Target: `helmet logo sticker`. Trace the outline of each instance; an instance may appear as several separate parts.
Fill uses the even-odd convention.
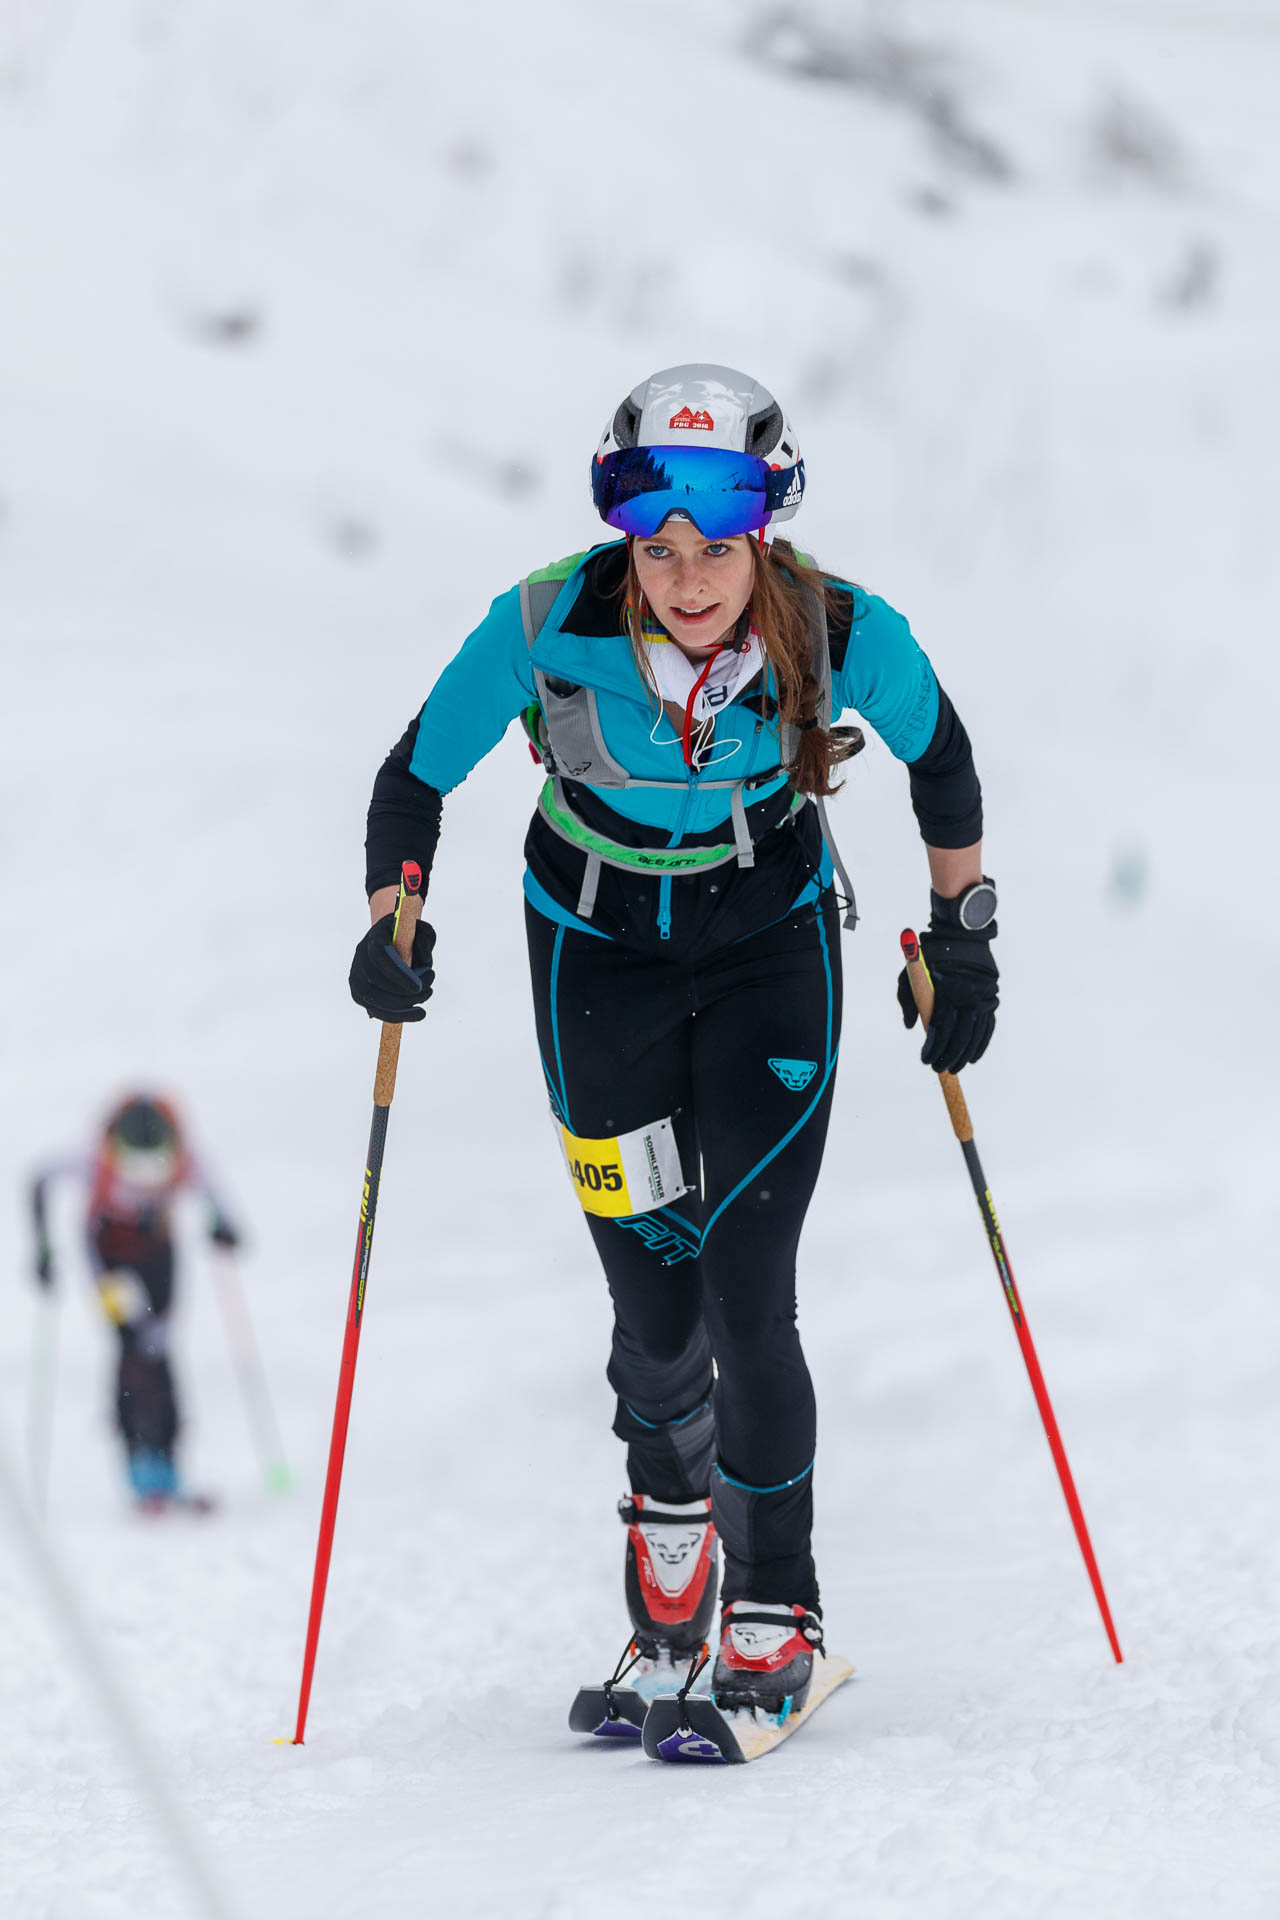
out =
[[[669,419],[669,428],[683,431],[694,430],[710,432],[714,430],[714,420],[707,411],[701,409],[694,413],[687,404]]]
[[[789,1091],[798,1092],[805,1090],[817,1071],[817,1062],[785,1058],[769,1058],[768,1065]]]

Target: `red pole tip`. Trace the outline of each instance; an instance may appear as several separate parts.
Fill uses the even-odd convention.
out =
[[[402,864],[402,877],[405,888],[410,893],[416,893],[420,891],[422,883],[422,872],[418,863],[407,859]]]
[[[900,945],[905,958],[909,961],[914,961],[919,955],[919,944],[917,936],[914,930],[908,928],[903,930],[900,936]]]

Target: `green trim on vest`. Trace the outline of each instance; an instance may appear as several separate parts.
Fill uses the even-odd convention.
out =
[[[552,563],[545,567],[532,572],[526,577],[531,584],[567,580],[591,550],[588,549]]]
[[[616,864],[642,871],[677,874],[693,872],[703,867],[723,862],[737,852],[732,843],[708,847],[648,849],[628,847],[595,832],[574,815],[559,808],[555,802],[553,780],[547,780],[538,802],[549,820],[562,835],[587,851]]]
[[[695,873],[699,870],[737,857],[738,849],[734,843],[686,848],[635,848],[618,843],[594,831],[576,816],[560,808],[555,801],[553,780],[549,779],[541,792],[538,803],[548,820],[562,836],[612,864],[640,871],[679,874]],[[804,795],[794,793],[790,811],[795,812],[804,802]]]

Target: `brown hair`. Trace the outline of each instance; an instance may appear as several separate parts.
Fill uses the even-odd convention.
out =
[[[813,593],[829,615],[832,610],[831,594],[822,575],[783,538],[766,545],[751,539],[755,578],[748,611],[758,632],[777,687],[780,720],[801,730],[794,760],[787,769],[798,792],[826,798],[838,790],[831,782],[833,767],[850,756],[854,748],[818,723],[816,712],[820,688],[812,670],[809,615],[805,592]],[[622,618],[641,676],[658,697],[642,644],[639,614],[644,599],[631,545],[628,541],[628,565]]]

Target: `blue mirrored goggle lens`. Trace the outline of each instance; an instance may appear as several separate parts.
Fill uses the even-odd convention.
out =
[[[761,458],[718,448],[661,447],[624,449],[593,462],[592,481],[595,506],[607,523],[634,537],[651,538],[673,512],[687,515],[707,539],[726,538],[763,527],[771,517],[777,478]]]

